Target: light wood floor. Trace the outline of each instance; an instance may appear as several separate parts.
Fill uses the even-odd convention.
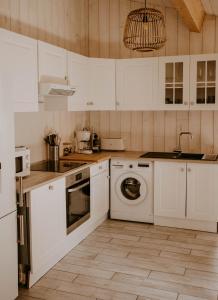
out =
[[[169,300],[174,299],[183,300],[218,299],[218,235],[196,231],[177,229],[136,223],[107,220],[59,262],[30,290],[21,290],[19,300],[47,299],[52,300],[86,300],[91,299],[112,300],[145,300],[164,299]]]

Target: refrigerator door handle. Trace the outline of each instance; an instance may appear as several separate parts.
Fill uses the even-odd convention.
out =
[[[23,215],[18,215],[19,225],[19,237],[18,242],[22,247],[25,243],[24,234],[24,220]]]
[[[2,165],[0,161],[0,194],[2,191]]]

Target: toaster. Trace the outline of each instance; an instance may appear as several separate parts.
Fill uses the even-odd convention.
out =
[[[101,150],[114,151],[124,151],[125,149],[124,142],[122,138],[102,138],[101,141]]]

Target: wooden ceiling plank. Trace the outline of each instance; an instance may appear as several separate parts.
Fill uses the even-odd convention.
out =
[[[218,16],[218,1],[216,0],[210,0],[211,5],[212,9],[212,14]]]
[[[176,8],[183,19],[184,23],[188,26],[189,30],[193,32],[200,32],[203,23],[205,12],[204,8],[202,4],[201,0],[191,0],[193,1],[187,0],[171,0],[174,5],[175,9]]]
[[[212,4],[211,6],[211,1],[209,0],[201,0],[202,2],[202,4],[204,8],[206,13],[210,15],[214,14],[213,13]]]

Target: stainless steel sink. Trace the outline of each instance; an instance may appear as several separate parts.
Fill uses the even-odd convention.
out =
[[[148,152],[139,157],[144,158],[154,158],[169,159],[194,160],[201,160],[204,155],[205,154],[198,153],[194,153],[170,152]]]

